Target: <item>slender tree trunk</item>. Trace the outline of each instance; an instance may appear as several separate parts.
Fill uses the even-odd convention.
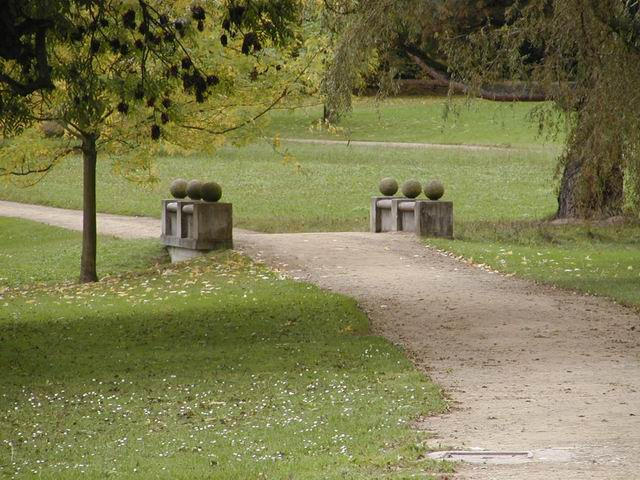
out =
[[[96,266],[97,231],[96,224],[96,164],[97,156],[95,136],[89,135],[84,137],[82,145],[83,159],[83,236],[80,277],[80,283],[94,282],[98,280]]]

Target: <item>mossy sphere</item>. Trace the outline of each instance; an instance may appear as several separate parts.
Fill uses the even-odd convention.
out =
[[[201,189],[201,193],[202,199],[208,202],[217,202],[222,196],[222,190],[219,184],[215,182],[207,182],[202,184]]]
[[[395,195],[398,190],[398,184],[396,180],[392,178],[383,178],[379,184],[379,190],[383,195],[387,196],[391,196]]]
[[[195,200],[200,200],[202,197],[201,189],[202,187],[202,182],[198,180],[192,180],[188,182],[186,192],[190,199]]]
[[[441,181],[437,180],[431,180],[424,185],[424,190],[425,196],[431,200],[438,200],[443,196],[444,192],[444,186]]]
[[[177,199],[182,199],[186,197],[187,193],[187,181],[183,179],[175,179],[170,186],[170,192],[173,197]]]
[[[408,198],[415,198],[419,196],[422,190],[420,182],[413,180],[408,180],[404,182],[401,189],[404,196]]]

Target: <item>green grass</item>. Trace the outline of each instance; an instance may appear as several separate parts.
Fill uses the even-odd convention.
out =
[[[437,242],[439,246],[499,269],[561,286],[610,296],[633,305],[640,305],[640,291],[635,274],[638,226],[603,229],[597,239],[591,238],[593,227],[564,227],[542,228],[536,223],[554,213],[556,206],[554,173],[558,148],[527,148],[542,143],[527,116],[535,104],[505,104],[475,101],[466,106],[464,100],[456,98],[457,107],[443,124],[442,114],[447,99],[437,98],[389,99],[379,106],[371,99],[356,100],[354,112],[342,125],[351,138],[360,139],[516,145],[524,148],[507,151],[417,150],[385,148],[282,144],[280,155],[266,142],[238,148],[226,147],[214,157],[158,158],[156,171],[162,182],[152,188],[143,189],[112,174],[109,159],[100,160],[98,208],[106,212],[159,216],[159,200],[166,196],[170,180],[177,177],[217,179],[224,187],[224,200],[233,202],[236,227],[273,232],[367,230],[369,197],[376,194],[378,179],[392,175],[402,181],[412,177],[422,180],[435,177],[443,180],[447,190],[445,198],[455,201],[455,228],[457,240],[453,242]],[[0,198],[80,209],[79,161],[68,160],[33,189],[21,189],[5,184],[0,186]],[[275,112],[266,133],[295,137],[339,138],[327,131],[308,129],[320,117],[320,106],[290,112]],[[542,252],[557,263],[557,268],[549,261],[534,265],[498,257],[501,249],[514,252],[513,258],[530,257]],[[572,266],[580,258],[591,258],[594,263]],[[283,163],[282,152],[292,156],[293,162]]]
[[[533,222],[469,224],[461,227],[456,240],[430,239],[426,243],[462,256],[475,264],[488,266],[492,269],[569,289],[610,297],[623,304],[640,309],[640,226],[636,224],[603,227],[596,225],[577,226],[573,225],[558,226]]]
[[[319,121],[322,116],[322,105],[286,111],[278,111],[269,116],[270,123],[264,130],[269,137],[278,134],[283,137],[340,139],[411,142],[462,144],[482,144],[524,147],[552,145],[556,142],[538,134],[538,125],[532,118],[531,113],[545,105],[540,103],[503,103],[461,98],[423,97],[389,98],[381,102],[365,97],[354,101],[353,111],[342,119],[336,129],[321,128]]]
[[[133,184],[112,173],[109,159],[99,160],[98,211],[134,215],[160,216],[160,199],[168,197],[169,182],[176,177],[214,179],[220,182],[223,188],[223,200],[233,202],[235,224],[239,227],[263,231],[336,231],[365,230],[368,226],[369,197],[377,193],[377,185],[381,177],[394,176],[401,180],[412,178],[423,180],[436,177],[443,180],[447,189],[445,197],[456,201],[456,215],[461,221],[515,219],[537,219],[554,211],[553,176],[555,161],[551,152],[480,152],[302,145],[291,144],[286,147],[299,164],[287,163],[264,142],[240,148],[223,148],[215,157],[159,158],[156,163],[160,183],[149,190]],[[80,159],[70,159],[56,169],[35,187],[22,189],[6,184],[0,186],[0,198],[77,209],[81,208],[81,187],[77,181],[81,176]]]
[[[348,479],[403,478],[451,469],[450,465],[423,460],[425,434],[411,430],[409,422],[420,415],[441,411],[446,408],[439,390],[414,368],[392,344],[370,334],[367,320],[353,300],[283,278],[234,254],[216,254],[177,266],[163,267],[107,279],[97,284],[40,286],[10,290],[0,297],[0,478],[91,478],[256,479]]]
[[[0,217],[0,291],[4,288],[41,282],[69,282],[76,281],[79,275],[79,266],[81,250],[81,233],[25,220]],[[98,242],[98,251],[97,260],[101,275],[110,275],[144,267],[159,261],[166,261],[166,253],[157,240],[125,240],[101,235]]]

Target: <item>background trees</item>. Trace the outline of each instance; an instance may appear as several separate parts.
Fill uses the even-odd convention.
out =
[[[637,2],[577,0],[553,1],[531,0],[525,5],[516,5],[507,11],[507,21],[503,27],[474,32],[466,38],[466,45],[459,40],[451,43],[449,49],[458,51],[456,63],[460,71],[478,85],[502,71],[513,78],[520,78],[540,85],[553,102],[550,108],[541,111],[539,118],[543,126],[556,127],[557,112],[561,112],[567,134],[567,141],[559,163],[560,180],[557,216],[561,218],[574,217],[598,218],[619,215],[627,208],[638,210],[638,157],[640,117],[637,91],[640,86],[640,59],[638,47],[638,33],[640,29]],[[509,54],[523,44],[540,53],[540,61],[531,62],[528,55]]]
[[[350,107],[349,96],[360,75],[371,70],[371,61],[379,67],[382,87],[394,76],[394,61],[405,55],[417,62],[427,76],[449,86],[452,92],[470,94],[494,100],[553,100],[538,115],[541,127],[553,130],[564,128],[567,134],[565,149],[559,160],[558,218],[579,217],[595,218],[619,215],[627,208],[639,211],[639,114],[640,60],[638,46],[640,27],[639,7],[636,1],[542,0],[487,2],[463,2],[456,0],[422,2],[377,0],[373,2],[351,2],[341,10],[333,7],[334,15],[343,14],[337,38],[336,56],[328,71],[325,85],[328,109],[333,119]]]
[[[63,156],[80,153],[83,157],[84,233],[80,280],[96,281],[96,223],[95,180],[98,152],[105,151],[116,157],[116,167],[131,177],[153,179],[152,158],[160,153],[193,150],[209,152],[222,143],[227,135],[249,125],[276,104],[306,93],[310,73],[322,48],[318,42],[305,42],[301,29],[302,3],[296,0],[230,2],[214,6],[184,1],[166,2],[155,0],[31,0],[9,0],[3,7],[0,54],[0,175],[13,177],[47,173]],[[45,121],[45,141],[34,125]]]

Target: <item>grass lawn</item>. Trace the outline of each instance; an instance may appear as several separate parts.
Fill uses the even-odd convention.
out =
[[[602,228],[584,227],[544,227],[538,221],[550,216],[556,209],[554,173],[558,148],[534,149],[521,148],[508,151],[416,150],[385,148],[284,144],[279,155],[266,141],[246,146],[223,148],[215,157],[159,158],[157,162],[158,185],[144,189],[112,174],[109,159],[99,161],[98,209],[105,212],[159,216],[159,200],[167,195],[169,181],[175,177],[217,179],[224,187],[224,200],[233,202],[236,226],[261,231],[326,231],[365,230],[368,226],[369,197],[376,194],[378,179],[391,175],[401,180],[439,178],[446,184],[445,198],[455,201],[455,242],[438,241],[433,244],[501,270],[568,287],[609,296],[634,305],[640,305],[640,291],[637,273],[640,226]],[[540,143],[534,127],[525,120],[533,104],[503,104],[480,101],[458,108],[451,118],[457,121],[446,128],[448,138],[433,136],[438,129],[429,130],[441,116],[446,100],[439,98],[389,99],[379,108],[372,99],[358,100],[353,114],[343,122],[346,128],[359,132],[355,139],[509,144],[525,147]],[[79,160],[70,159],[33,188],[19,189],[7,184],[0,184],[0,198],[80,209]],[[309,132],[308,127],[320,115],[319,107],[274,114],[267,134],[279,132],[284,136],[333,136],[324,131]],[[283,151],[293,157],[294,162],[283,162]]]
[[[367,319],[351,299],[284,278],[233,253],[220,253],[175,266],[162,265],[107,278],[96,284],[30,284],[26,275],[25,284],[0,291],[0,478],[72,478],[273,479],[346,479],[398,478],[452,470],[449,464],[423,460],[425,434],[412,430],[408,424],[418,416],[446,409],[440,390],[417,372],[397,348],[370,333]],[[66,265],[52,264],[47,270],[52,278],[66,278]],[[14,256],[4,264],[17,271],[22,258]],[[45,226],[45,238],[56,238],[59,230]],[[23,240],[27,249],[40,243],[36,236]]]
[[[614,226],[557,226],[536,222],[468,224],[461,228],[456,240],[428,239],[427,244],[455,253],[476,264],[485,265],[493,269],[570,289],[574,289],[593,294],[610,297],[623,304],[640,308],[640,225]]]
[[[457,219],[465,220],[535,219],[552,213],[554,208],[553,186],[554,158],[550,152],[479,152],[306,145],[291,144],[286,147],[299,164],[287,163],[265,142],[238,148],[223,148],[215,157],[161,158],[157,159],[157,173],[161,180],[156,186],[146,189],[131,183],[112,173],[109,158],[99,160],[98,209],[105,212],[159,217],[160,213],[160,199],[168,197],[168,185],[175,177],[215,179],[223,186],[223,200],[233,202],[235,226],[262,231],[336,231],[365,230],[368,226],[369,197],[376,194],[379,178],[393,176],[401,180],[412,178],[423,180],[436,177],[442,179],[447,187],[446,197],[456,200]],[[79,159],[69,159],[34,187],[21,189],[7,184],[0,184],[0,198],[77,209],[81,208],[81,163]]]
[[[41,282],[76,282],[78,277],[81,252],[81,233],[53,227],[25,220],[0,217],[0,292],[4,288]],[[101,236],[98,242],[97,260],[101,276],[113,274],[149,266],[155,262],[164,262],[167,257],[166,252],[156,240],[124,240],[113,237]]]
[[[342,119],[337,129],[320,128],[319,120],[322,116],[322,105],[292,110],[278,111],[269,116],[270,123],[265,127],[265,135],[272,136],[278,134],[283,137],[300,138],[315,138],[415,142],[459,144],[483,144],[522,147],[539,147],[546,143],[552,145],[558,142],[539,136],[537,123],[532,120],[531,113],[545,105],[541,103],[507,103],[455,98],[450,101],[445,97],[393,97],[378,103],[374,98],[363,97],[354,101],[353,111]]]

